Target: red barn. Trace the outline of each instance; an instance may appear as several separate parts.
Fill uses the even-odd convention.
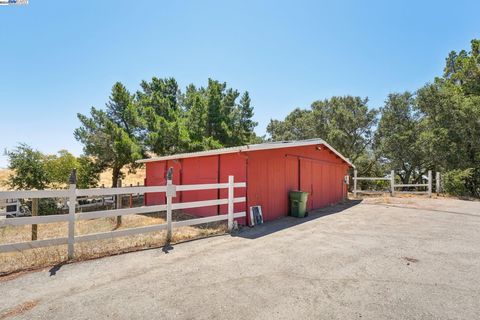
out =
[[[246,203],[235,203],[235,212],[245,211],[252,206],[261,206],[265,222],[287,215],[289,210],[289,191],[294,190],[309,192],[308,210],[320,208],[334,204],[342,200],[346,192],[345,178],[352,163],[320,138],[309,140],[267,143],[158,157],[137,161],[146,164],[145,186],[166,185],[166,169],[174,167],[173,184],[183,184],[227,183],[229,175],[233,175],[236,182],[246,182],[248,188],[235,188],[235,197],[247,197]],[[178,192],[174,202],[185,202],[227,198],[227,189],[207,190]],[[227,205],[191,209],[187,212],[202,217],[227,213]],[[165,204],[165,194],[147,194],[145,200],[146,205]],[[238,223],[246,223],[241,218]]]

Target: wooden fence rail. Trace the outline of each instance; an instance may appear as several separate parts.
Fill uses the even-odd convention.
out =
[[[42,224],[58,222],[68,222],[68,236],[66,237],[5,244],[0,245],[0,253],[9,252],[58,245],[68,244],[68,259],[74,258],[74,247],[75,243],[98,240],[164,230],[167,230],[167,241],[171,240],[173,229],[177,227],[227,220],[229,232],[233,229],[234,219],[245,217],[247,212],[234,212],[234,204],[245,202],[245,197],[234,197],[234,188],[246,188],[246,182],[234,183],[234,176],[228,176],[228,183],[181,185],[173,185],[171,177],[167,181],[166,186],[162,186],[85,189],[77,189],[75,181],[72,182],[67,190],[7,191],[0,192],[0,199],[41,198],[64,198],[68,199],[69,214],[1,219],[0,226],[17,226],[35,224]],[[166,210],[167,222],[163,224],[152,225],[106,232],[75,236],[75,222],[81,220],[137,214],[152,213]],[[76,207],[77,197],[134,194],[144,194],[147,193],[166,193],[166,204],[109,210],[102,210],[80,213],[76,213]],[[172,210],[212,206],[227,205],[227,214],[215,216],[172,222]],[[208,200],[179,203],[173,203],[172,199],[176,196],[176,191],[208,190],[211,189],[228,189],[228,197],[223,199]]]
[[[372,181],[390,181],[390,193],[392,197],[397,193],[427,194],[431,197],[432,193],[432,172],[430,169],[428,172],[428,178],[427,176],[428,183],[410,184],[395,184],[395,171],[391,170],[390,177],[357,177],[357,170],[354,170],[354,176],[353,178],[354,182],[353,193],[356,198],[358,193],[382,193],[384,192],[364,190],[357,189],[357,181],[363,181],[361,180]],[[399,188],[403,188],[405,187],[416,188],[421,187],[425,187],[428,189],[425,191],[398,191],[394,189]],[[440,193],[440,172],[436,172],[436,194]]]

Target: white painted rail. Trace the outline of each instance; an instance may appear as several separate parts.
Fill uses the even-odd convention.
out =
[[[77,197],[84,196],[92,197],[93,196],[121,195],[122,194],[134,194],[155,193],[159,193],[167,191],[165,186],[151,186],[147,187],[143,186],[144,187],[133,187],[111,188],[107,188],[85,189],[77,189],[76,193]]]
[[[357,185],[357,181],[390,181],[393,179],[390,177],[358,177],[357,175],[357,171],[355,168],[354,172],[354,176],[353,178],[354,182],[353,193],[355,198],[356,198],[358,193],[370,193],[368,194],[377,193],[384,193],[383,191],[363,190],[357,188],[358,184]],[[391,174],[393,175],[393,170]]]
[[[395,184],[395,187],[427,187],[429,186],[428,182],[427,184]]]
[[[397,193],[427,194],[431,197],[432,191],[432,172],[430,169],[428,172],[428,178],[427,176],[428,183],[410,184],[395,184],[395,171],[391,170],[390,177],[357,177],[357,170],[354,170],[354,176],[353,178],[354,182],[353,193],[356,198],[358,193],[384,193],[383,191],[361,190],[357,188],[357,181],[390,181],[390,193],[392,197]],[[427,188],[427,191],[398,191],[394,189],[398,188],[405,188],[403,187],[414,188]],[[437,185],[436,189],[439,190],[440,180],[440,174],[438,171],[436,175],[437,179]]]
[[[26,190],[22,191],[0,191],[0,199],[12,199],[33,198],[67,198],[69,195],[69,190]]]
[[[245,217],[247,212],[234,212],[234,204],[246,202],[246,197],[234,197],[234,188],[246,188],[246,182],[234,183],[234,176],[229,176],[228,183],[183,185],[173,185],[171,180],[167,180],[166,186],[85,189],[76,189],[76,184],[71,184],[68,190],[49,190],[5,191],[0,192],[0,199],[39,198],[67,198],[69,203],[69,214],[0,219],[0,227],[11,226],[19,226],[33,224],[45,224],[57,222],[68,222],[68,236],[66,237],[5,244],[0,245],[0,253],[24,250],[43,247],[68,244],[68,259],[74,258],[74,244],[83,242],[99,240],[165,230],[167,231],[167,240],[170,239],[174,228],[226,220],[228,221],[228,229],[232,231],[234,219]],[[166,223],[92,234],[80,235],[75,236],[75,221],[133,214],[143,214],[166,211],[167,221]],[[75,213],[77,197],[151,193],[160,193],[165,193],[167,204],[110,210],[102,210],[80,213]],[[223,199],[206,200],[181,203],[173,203],[172,198],[176,197],[176,191],[183,191],[208,190],[210,189],[228,189],[228,197]],[[227,214],[218,215],[181,221],[172,221],[172,210],[176,210],[214,206],[227,205]]]
[[[61,214],[57,215],[37,216],[26,217],[14,218],[7,218],[0,221],[0,227],[9,225],[12,226],[18,226],[34,224],[45,224],[59,222],[64,222],[68,221],[68,214]]]

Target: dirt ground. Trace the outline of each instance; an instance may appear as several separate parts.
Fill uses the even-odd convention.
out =
[[[311,213],[307,219],[285,218],[250,229],[246,228],[233,235],[220,236],[181,244],[168,248],[148,250],[62,266],[0,280],[1,301],[0,306],[0,319],[14,317],[19,319],[294,319],[478,319],[480,311],[480,202],[444,199],[400,198],[370,198],[363,201],[354,201]]]
[[[76,244],[75,249],[75,256],[77,260],[84,260],[126,252],[139,250],[147,248],[164,246],[166,239],[166,231],[154,232],[128,236]],[[39,268],[67,261],[67,245],[61,245],[0,254],[0,277],[13,272]],[[129,215],[123,216],[121,226],[116,227],[116,217],[102,218],[77,221],[75,225],[76,236],[80,235],[105,232],[122,229],[126,229],[166,223],[165,212],[141,215]],[[176,228],[172,236],[172,242],[179,242],[227,232],[226,222],[216,222],[212,223]],[[31,240],[31,225],[13,226],[0,227],[0,244],[9,243],[19,243]],[[68,222],[59,222],[38,225],[38,240],[53,238],[66,237],[68,233]],[[188,220],[196,217],[180,212],[173,212],[173,221]]]

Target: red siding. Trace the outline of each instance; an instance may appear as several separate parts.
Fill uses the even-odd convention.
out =
[[[226,154],[220,155],[220,183],[228,182],[228,176],[233,174],[235,182],[246,182],[247,172],[247,165],[246,154],[234,153],[232,154]],[[234,188],[234,197],[246,197],[246,188]],[[234,212],[239,212],[246,211],[246,202],[234,204]],[[220,198],[228,198],[228,189],[220,189]],[[228,209],[226,204],[225,205],[220,206],[220,214],[226,214]],[[245,224],[245,219],[238,219],[239,224]]]
[[[300,189],[309,193],[308,210],[324,207],[339,202],[345,193],[346,187],[343,182],[343,178],[347,173],[348,165],[328,149],[322,145],[318,151],[317,146],[303,146],[257,151],[180,159],[181,160],[151,162],[147,163],[146,177],[146,185],[164,185],[166,168],[174,166],[174,184],[193,184],[227,182],[229,175],[234,175],[236,182],[247,182],[247,190],[238,187],[235,191],[235,197],[247,196],[247,204],[243,203],[235,204],[235,212],[246,211],[248,216],[248,207],[255,205],[260,205],[266,222],[286,215],[289,209],[288,191]],[[190,191],[179,194],[175,200],[185,202],[221,198],[227,198],[227,189],[219,190]],[[198,216],[208,216],[226,213],[227,206],[188,209],[188,212]],[[164,203],[164,198],[157,195],[148,195],[146,204]],[[243,218],[239,223],[244,223]]]
[[[182,184],[203,184],[218,183],[218,156],[207,156],[209,157],[190,158],[182,159],[182,170],[181,174],[182,180]],[[186,191],[181,194],[182,202],[186,202],[217,199],[218,197],[217,190],[212,189],[212,190]],[[212,207],[194,208],[185,211],[201,217],[209,216],[217,214],[217,206]]]
[[[157,161],[159,162],[153,162],[147,163],[146,168],[146,174],[145,185],[149,186],[158,185],[165,185],[166,183],[165,177],[166,173],[166,169],[165,162]],[[165,204],[165,193],[150,193],[145,196],[145,203],[148,205],[152,205]]]
[[[265,220],[270,220],[285,216],[288,212],[288,192],[297,189],[310,193],[307,205],[308,210],[316,209],[339,202],[343,197],[346,189],[342,182],[347,173],[348,165],[324,146],[319,151],[316,146],[299,147],[248,152],[248,207],[255,205],[261,205]]]

